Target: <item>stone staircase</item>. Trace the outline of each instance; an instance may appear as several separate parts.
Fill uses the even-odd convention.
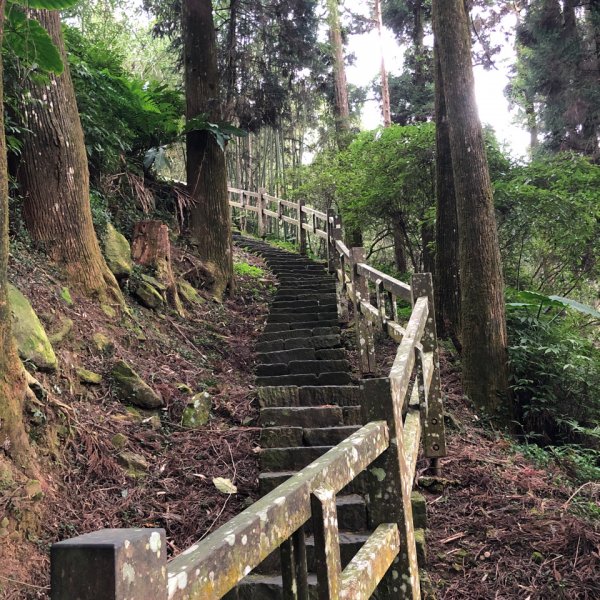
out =
[[[234,241],[246,249],[263,257],[278,280],[279,286],[261,339],[256,348],[259,363],[256,371],[260,408],[261,444],[259,481],[261,495],[267,493],[361,427],[361,390],[352,378],[349,362],[341,342],[334,280],[323,265],[305,257],[272,247],[259,241],[238,237]],[[368,538],[368,514],[360,476],[338,495],[337,502],[342,564],[346,565]],[[239,600],[279,600],[283,597],[280,570],[280,552],[274,552],[227,597]],[[311,523],[305,524],[307,560],[311,598],[316,591],[314,547]]]

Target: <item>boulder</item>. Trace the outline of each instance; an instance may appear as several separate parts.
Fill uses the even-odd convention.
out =
[[[126,468],[127,474],[133,477],[143,477],[149,469],[149,465],[146,459],[140,454],[129,451],[123,451],[119,453],[118,458],[119,463]]]
[[[26,297],[13,285],[8,284],[8,294],[12,314],[13,332],[21,358],[34,364],[38,369],[52,371],[57,368],[57,358],[44,328]]]
[[[143,280],[138,282],[133,293],[145,307],[156,310],[161,308],[164,304],[164,300],[161,294],[153,285],[146,281]]]
[[[200,392],[192,397],[184,410],[182,417],[182,426],[190,428],[200,427],[207,424],[210,416],[210,411],[212,407],[212,402],[210,394],[207,392]]]
[[[111,373],[119,400],[125,403],[129,403],[142,408],[158,408],[163,406],[164,402],[161,396],[150,388],[132,368],[124,361],[118,361],[113,368]]]
[[[106,261],[109,268],[116,278],[124,278],[129,276],[132,271],[132,264],[130,244],[124,236],[116,230],[112,224],[108,222],[106,233],[104,239],[104,246]]]
[[[114,346],[110,339],[103,333],[97,332],[92,337],[93,343],[95,347],[99,352],[103,353],[108,352],[114,349]]]
[[[83,368],[77,368],[76,371],[77,374],[81,383],[96,385],[102,382],[102,375]]]
[[[192,285],[185,281],[181,280],[177,281],[178,294],[184,299],[184,301],[189,305],[205,303],[205,299],[200,296],[197,291]]]

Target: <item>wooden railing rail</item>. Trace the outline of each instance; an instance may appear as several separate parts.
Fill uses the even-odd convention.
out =
[[[52,600],[148,600],[197,600],[236,599],[235,586],[279,547],[284,599],[309,600],[304,524],[312,518],[319,600],[367,600],[376,589],[380,599],[421,598],[411,498],[421,438],[424,454],[438,471],[437,459],[446,453],[431,274],[413,274],[410,286],[366,264],[363,248],[348,248],[342,241],[341,219],[331,209],[326,214],[307,206],[268,195],[264,190],[253,192],[230,188],[230,204],[245,231],[256,224],[255,232],[266,237],[274,221],[294,227],[299,251],[306,254],[309,234],[326,241],[328,271],[336,275],[339,315],[346,319],[351,301],[361,370],[372,377],[363,380],[363,421],[366,425],[197,544],[167,562],[164,529],[133,529],[103,530],[54,544],[51,551]],[[336,495],[359,475],[368,501],[369,525],[373,533],[347,566],[341,567]],[[374,327],[389,334],[399,345],[389,377],[375,378]],[[409,303],[413,309],[407,323],[400,323],[398,301]]]

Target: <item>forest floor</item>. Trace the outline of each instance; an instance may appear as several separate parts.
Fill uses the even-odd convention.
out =
[[[170,554],[176,554],[228,520],[255,499],[257,488],[257,407],[254,401],[252,348],[264,322],[275,283],[260,259],[236,248],[233,260],[243,268],[237,270],[235,296],[219,304],[204,296],[200,305],[186,307],[187,317],[162,314],[143,308],[129,298],[131,317],[109,318],[96,303],[74,295],[70,306],[60,297],[64,283],[44,257],[23,248],[13,253],[9,280],[27,295],[50,336],[70,321],[74,324],[62,341],[53,343],[60,367],[56,373],[33,373],[47,392],[45,400],[27,406],[30,434],[40,458],[40,494],[28,495],[26,479],[0,487],[0,522],[5,514],[11,519],[10,533],[0,540],[0,599],[5,600],[49,598],[49,547],[53,542],[105,527],[165,527]],[[130,408],[118,401],[111,384],[110,370],[117,359],[126,360],[165,401],[165,407],[159,412]],[[211,421],[205,427],[193,429],[181,427],[181,415],[192,394],[206,390],[212,399]],[[123,450],[135,453],[142,462],[142,473],[132,477],[118,459]],[[100,385],[81,384],[75,370],[82,367],[103,376]],[[217,477],[231,479],[239,493],[229,496],[216,490],[212,480]],[[184,268],[186,250],[174,248],[175,274]],[[104,351],[99,351],[92,338],[101,332],[111,343]]]
[[[482,424],[463,398],[458,367],[449,354],[442,353],[442,379],[446,397],[448,456],[441,461],[444,483],[420,477],[421,489],[428,500],[427,569],[437,599],[502,600],[591,600],[600,598],[600,483],[580,483],[570,477],[574,466],[567,463],[541,466],[527,457],[527,446],[516,446],[514,441]]]
[[[52,542],[104,527],[165,527],[171,556],[211,532],[254,500],[257,489],[257,409],[253,387],[253,346],[263,325],[275,282],[265,269],[261,260],[236,248],[235,261],[244,267],[238,270],[236,296],[218,305],[206,297],[201,305],[188,308],[187,318],[158,314],[131,303],[132,317],[110,318],[94,303],[76,296],[70,306],[61,297],[61,279],[42,256],[22,250],[12,254],[10,280],[28,296],[50,335],[63,329],[68,318],[74,323],[68,334],[55,346],[61,368],[54,374],[34,373],[49,395],[43,402],[28,406],[30,436],[36,444],[41,463],[41,495],[26,494],[26,479],[8,487],[0,482],[0,515],[21,516],[21,534],[13,533],[0,540],[0,600],[48,599],[49,549]],[[423,462],[419,484],[428,501],[427,568],[436,599],[555,600],[600,599],[600,507],[598,486],[574,483],[568,464],[541,467],[524,455],[523,448],[481,423],[462,398],[457,364],[449,353],[443,352],[442,373],[446,397],[449,454],[442,462],[443,482],[427,479]],[[160,414],[129,409],[117,400],[111,384],[110,370],[117,359],[127,360],[167,402]],[[200,430],[181,427],[181,416],[192,392],[207,391],[212,399],[211,421]],[[139,455],[147,464],[143,476],[131,477],[117,459],[124,448]],[[81,366],[104,376],[101,384],[92,386],[80,383],[75,370]],[[395,345],[386,342],[377,349],[382,371],[387,372],[395,353]],[[239,493],[227,496],[215,490],[214,477],[231,479]],[[92,339],[99,332],[111,341],[109,348],[99,352]],[[175,271],[184,269],[185,249],[174,251]],[[353,334],[349,328],[344,337],[346,346],[352,348]]]

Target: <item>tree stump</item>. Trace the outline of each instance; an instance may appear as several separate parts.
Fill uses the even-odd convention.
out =
[[[184,312],[178,294],[176,282],[172,269],[168,226],[161,221],[153,220],[139,221],[135,226],[131,250],[133,259],[136,263],[153,269],[157,280],[166,287],[166,302],[182,316]]]

